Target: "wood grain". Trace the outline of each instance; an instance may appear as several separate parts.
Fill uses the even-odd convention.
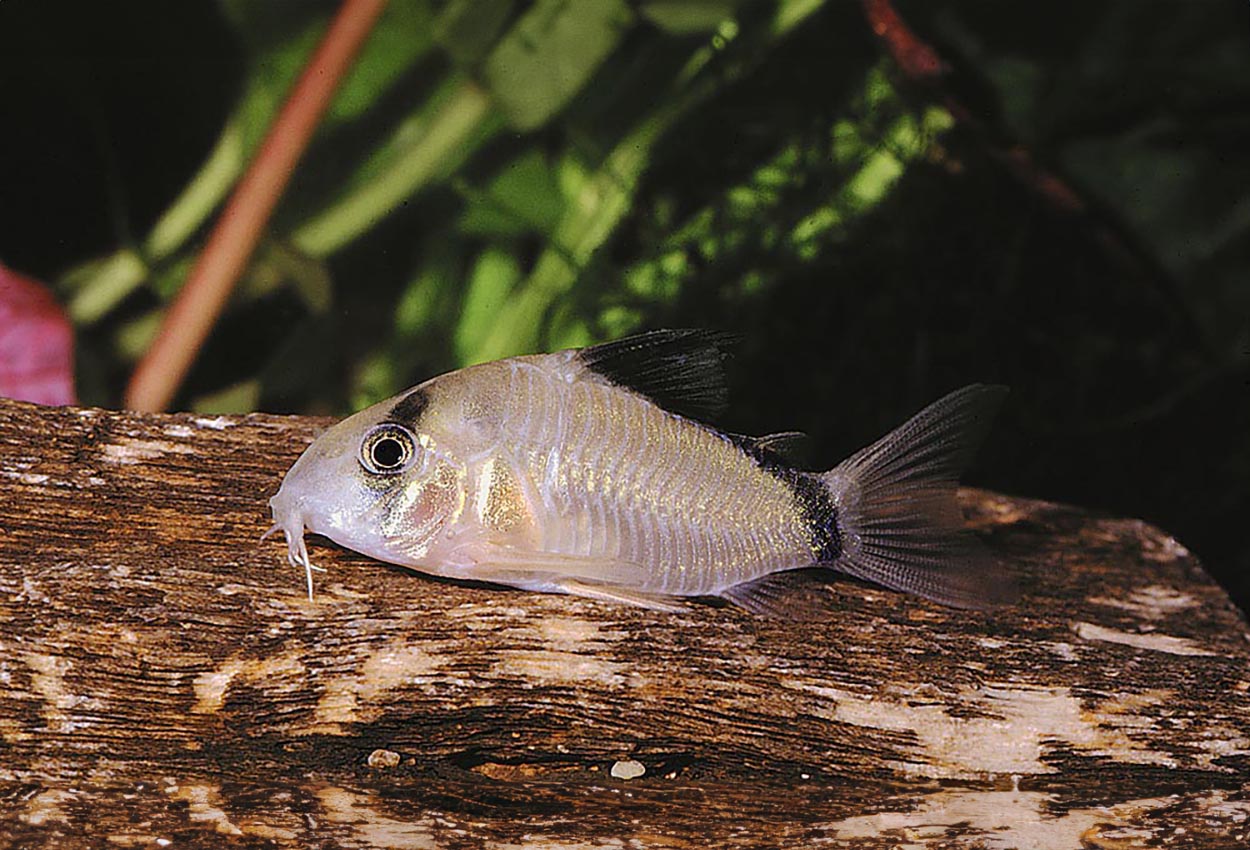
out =
[[[314,560],[326,568],[311,604],[280,540],[259,541],[281,475],[325,421],[260,415],[210,418],[43,407],[0,400],[0,846],[229,847],[797,847],[1243,847],[1250,838],[1250,652],[1246,622],[1183,546],[1149,524],[980,491],[963,492],[970,523],[1020,579],[1022,603],[989,614],[952,610],[848,580],[803,589],[827,595],[829,616],[819,622],[783,623],[708,604],[674,616],[583,600],[431,580],[312,539]],[[634,761],[646,771],[631,780],[614,777]]]

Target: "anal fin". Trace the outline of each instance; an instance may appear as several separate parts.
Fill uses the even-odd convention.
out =
[[[734,605],[753,614],[777,620],[804,622],[817,622],[828,619],[832,614],[826,582],[820,580],[813,570],[798,570],[770,574],[754,580],[735,585],[720,592],[719,596]]]

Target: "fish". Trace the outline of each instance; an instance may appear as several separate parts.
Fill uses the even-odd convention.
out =
[[[999,606],[1012,595],[1010,580],[965,526],[956,496],[959,477],[989,428],[1007,388],[980,384],[967,385],[933,403],[887,435],[827,471],[808,471],[793,461],[797,432],[748,438],[707,424],[725,409],[728,395],[724,363],[734,338],[714,330],[680,329],[651,331],[590,347],[506,358],[448,372],[349,416],[316,437],[290,468],[270,502],[275,530],[284,532],[289,564],[304,570],[311,601],[314,569],[305,540],[305,530],[382,561],[431,575],[672,611],[685,610],[692,598],[717,597],[750,611],[785,616],[792,610],[779,578],[794,570],[817,567],[960,608]]]

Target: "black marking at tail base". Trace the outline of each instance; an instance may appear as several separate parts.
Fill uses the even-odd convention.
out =
[[[815,562],[823,564],[836,562],[842,553],[842,539],[838,524],[838,511],[826,486],[816,477],[792,466],[787,456],[776,449],[781,442],[778,438],[785,437],[787,443],[795,436],[802,437],[796,432],[781,434],[758,438],[730,434],[724,435],[756,463],[760,469],[781,481],[790,489],[809,529]]]
[[[728,347],[736,340],[731,334],[695,329],[651,331],[583,349],[577,355],[579,361],[586,367],[615,384],[641,394],[668,411],[697,420],[713,418],[723,412],[727,405],[728,391],[723,366]]]
[[[801,509],[811,535],[811,544],[817,563],[833,563],[842,555],[842,539],[838,524],[838,511],[827,488],[816,478],[800,471],[790,470],[783,472],[779,470],[773,473],[790,487]]]
[[[429,402],[428,394],[421,388],[408,393],[395,404],[388,413],[386,420],[406,426],[414,430]]]

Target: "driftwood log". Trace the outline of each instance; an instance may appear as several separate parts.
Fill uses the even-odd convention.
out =
[[[1025,594],[1020,605],[989,613],[959,612],[848,580],[821,587],[834,614],[825,622],[783,623],[708,604],[674,616],[578,599],[434,581],[313,540],[315,559],[327,569],[311,604],[278,539],[259,543],[280,476],[324,422],[292,417],[203,418],[0,403],[0,846],[456,848],[497,847],[977,847],[998,848],[1245,847],[1250,839],[1250,649],[1245,621],[1182,545],[1147,524],[974,490],[963,493],[969,521],[992,549],[1013,564]]]

